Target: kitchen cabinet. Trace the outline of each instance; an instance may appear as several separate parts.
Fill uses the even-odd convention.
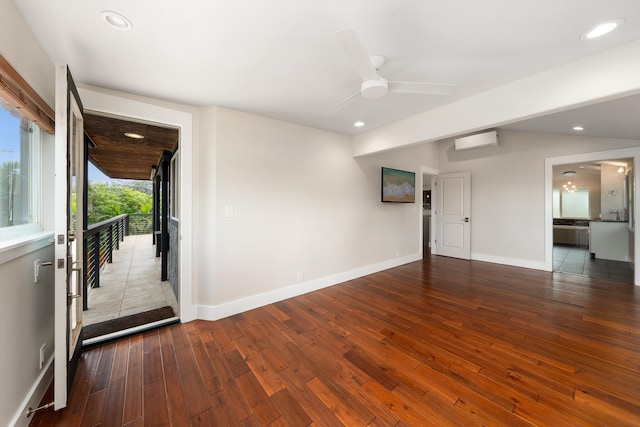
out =
[[[612,221],[590,221],[589,245],[590,251],[597,259],[601,259],[621,261],[630,261],[629,256],[629,231],[627,227],[628,222]]]

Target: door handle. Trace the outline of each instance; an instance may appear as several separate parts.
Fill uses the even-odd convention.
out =
[[[465,217],[463,221],[466,223],[470,222],[469,221],[469,218],[467,217]]]
[[[46,262],[42,262],[41,261],[40,266],[53,266],[53,261],[50,261]]]
[[[72,268],[71,270],[71,274],[76,273],[77,275],[77,282],[79,286],[81,286],[82,280],[81,273],[83,269],[80,267],[76,267],[78,268]],[[67,306],[71,306],[71,301],[72,299],[76,299],[82,297],[82,294],[76,294],[68,293],[67,296]]]

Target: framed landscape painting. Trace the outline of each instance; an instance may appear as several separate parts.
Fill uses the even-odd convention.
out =
[[[399,170],[390,168],[382,167],[381,174],[381,202],[400,203],[415,203],[415,173],[413,172]]]

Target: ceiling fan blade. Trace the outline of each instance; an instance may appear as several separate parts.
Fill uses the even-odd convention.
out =
[[[332,113],[338,110],[342,107],[344,106],[355,97],[359,95],[360,95],[360,91],[357,92],[344,99],[327,110],[325,113],[328,114]]]
[[[378,78],[377,71],[372,64],[366,51],[360,41],[357,37],[353,29],[345,29],[334,34],[336,38],[354,64],[358,73],[363,81],[374,80]]]
[[[416,82],[394,81],[389,81],[389,88],[390,92],[401,93],[430,94],[428,95],[451,95],[459,85],[455,84],[435,83]]]

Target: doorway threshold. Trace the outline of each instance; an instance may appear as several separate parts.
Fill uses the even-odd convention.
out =
[[[117,331],[107,334],[98,336],[88,339],[83,340],[82,344],[83,348],[90,347],[127,336],[143,332],[160,327],[180,322],[180,318],[176,316],[170,318],[164,319],[130,328]]]

